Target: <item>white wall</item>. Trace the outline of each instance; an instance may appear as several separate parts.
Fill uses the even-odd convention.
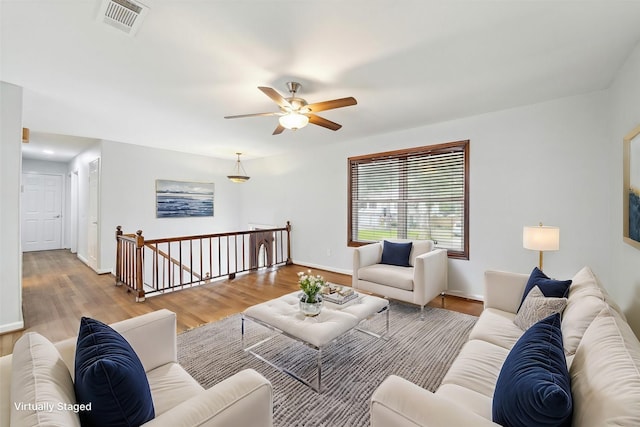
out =
[[[247,184],[233,184],[226,177],[233,169],[234,161],[107,141],[102,141],[101,156],[101,244],[100,265],[101,269],[113,270],[115,265],[115,236],[116,226],[121,225],[125,233],[132,233],[139,229],[143,229],[143,236],[148,239],[233,231],[247,229],[247,224],[241,222],[238,213],[241,209],[241,194]],[[214,206],[214,217],[190,218],[156,218],[155,181],[159,179],[201,182],[211,182],[215,183]]]
[[[22,88],[0,81],[0,237],[0,333],[21,329],[24,325],[22,310],[22,258],[20,228],[20,198],[21,164],[22,94]]]
[[[640,69],[640,45],[638,45],[619,72],[611,88],[611,122],[609,143],[607,149],[612,154],[608,160],[612,171],[608,181],[610,196],[608,202],[611,206],[612,216],[610,237],[611,259],[612,280],[606,284],[614,299],[622,306],[629,321],[636,334],[640,336],[640,267],[640,251],[623,242],[622,206],[624,197],[622,172],[623,152],[622,138],[640,123]]]
[[[486,269],[500,269],[528,273],[537,263],[537,253],[522,248],[522,226],[543,223],[561,227],[560,251],[545,253],[545,272],[560,278],[570,277],[585,265],[589,265],[603,278],[610,278],[610,264],[602,249],[610,234],[609,189],[606,177],[611,174],[610,147],[607,129],[607,91],[590,94],[563,99],[339,144],[331,144],[302,152],[248,162],[245,166],[252,176],[252,183],[244,194],[243,215],[245,222],[281,223],[286,220],[292,220],[292,251],[295,262],[350,273],[352,263],[352,249],[347,247],[347,158],[351,156],[466,139],[470,139],[470,257],[469,261],[451,260],[449,264],[449,292],[469,296],[481,297],[483,293],[483,274]]]

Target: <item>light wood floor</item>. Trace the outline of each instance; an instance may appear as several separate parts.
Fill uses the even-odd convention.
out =
[[[37,331],[54,342],[77,335],[81,316],[93,317],[107,323],[111,323],[163,308],[176,312],[179,332],[235,314],[250,306],[297,290],[297,273],[308,268],[294,265],[260,271],[256,273],[239,275],[233,280],[223,280],[181,291],[150,298],[142,303],[136,303],[134,296],[123,287],[116,287],[113,275],[98,275],[67,250],[24,253],[23,259],[23,311],[26,330],[0,335],[0,355],[10,354],[17,339],[26,331]],[[477,315],[483,310],[481,302],[446,296],[443,307],[456,311]],[[350,285],[352,276],[314,269],[315,274],[320,274],[333,283]],[[438,296],[430,305],[441,307],[443,302]]]

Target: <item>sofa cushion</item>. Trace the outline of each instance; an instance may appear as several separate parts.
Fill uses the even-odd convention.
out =
[[[540,321],[528,329],[514,346],[505,361],[496,383],[492,409],[493,421],[504,426],[570,426],[572,421],[572,400],[570,380],[563,349],[559,314],[554,314]]]
[[[384,264],[394,265],[404,267],[410,267],[409,259],[412,247],[412,242],[401,243],[397,242],[392,242],[385,240],[383,243],[383,249],[381,263]]]
[[[585,267],[574,276],[569,291],[567,306],[562,315],[562,329],[565,355],[570,356],[574,354],[586,330],[599,313],[608,306],[606,299],[606,294],[591,271],[591,270]]]
[[[54,345],[41,335],[33,332],[28,332],[21,337],[14,346],[12,358],[11,389],[11,425],[22,426],[30,425],[73,426],[80,426],[80,420],[78,414],[79,407],[72,406],[76,403],[73,382],[68,369]]]
[[[563,313],[562,326],[565,355],[569,356],[575,353],[580,342],[585,332],[591,323],[603,309],[607,307],[607,303],[598,296],[582,293],[579,295],[572,295],[568,300],[567,307]]]
[[[587,328],[575,354],[570,370],[574,400],[574,426],[640,426],[640,352],[640,343],[629,326],[620,315],[609,307],[605,307]]]
[[[467,388],[454,384],[443,384],[437,389],[436,394],[458,404],[479,415],[486,419],[491,419],[492,396],[487,396]]]
[[[80,413],[83,426],[139,425],[154,418],[154,409],[149,384],[142,363],[128,342],[117,332],[107,325],[94,319],[82,317],[77,342],[75,365],[75,392],[78,403],[91,404],[91,411]]]
[[[503,363],[510,351],[503,348],[484,341],[476,340],[469,340],[462,348],[459,354],[452,364],[442,381],[442,384],[454,384],[474,391],[488,397],[493,396],[495,385]]]
[[[562,281],[553,279],[550,278],[539,269],[535,267],[530,275],[530,276],[526,285],[520,305],[518,309],[519,310],[526,297],[533,287],[538,286],[544,295],[548,297],[566,297],[569,291],[569,287],[573,281],[567,280]]]
[[[528,294],[514,319],[514,323],[523,330],[526,330],[534,324],[543,319],[555,313],[562,313],[567,304],[567,298],[562,298],[546,297],[536,285]]]
[[[409,291],[413,291],[414,283],[413,284],[414,269],[410,267],[402,267],[384,264],[375,264],[370,266],[365,267],[358,269],[358,276],[359,280],[367,281],[387,286]]]
[[[579,292],[585,290],[603,290],[602,286],[597,279],[595,275],[589,267],[584,267],[576,273],[572,279],[572,283],[569,290],[570,293],[574,293]]]
[[[583,267],[572,279],[572,284],[569,290],[567,306],[562,315],[562,329],[565,353],[568,358],[574,354],[584,333],[591,323],[602,310],[608,306],[617,312],[624,321],[626,319],[619,306],[611,299],[606,291],[602,286],[595,275],[588,267]]]
[[[505,349],[510,350],[524,332],[514,322],[515,315],[513,313],[493,308],[485,308],[482,312],[472,330],[468,340],[480,340],[489,342]]]

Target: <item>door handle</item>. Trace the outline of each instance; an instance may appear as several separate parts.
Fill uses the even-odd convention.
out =
[[[59,214],[55,216],[53,217],[55,218],[59,218],[62,216]]]

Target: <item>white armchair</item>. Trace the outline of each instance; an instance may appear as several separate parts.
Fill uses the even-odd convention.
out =
[[[370,292],[390,298],[419,305],[421,310],[420,315],[423,320],[424,306],[439,295],[443,296],[447,286],[447,251],[443,249],[435,249],[433,241],[425,240],[387,239],[391,242],[398,243],[412,242],[412,248],[409,257],[409,267],[385,264],[381,264],[383,249],[383,242],[369,244],[354,249],[352,283],[353,288]]]

